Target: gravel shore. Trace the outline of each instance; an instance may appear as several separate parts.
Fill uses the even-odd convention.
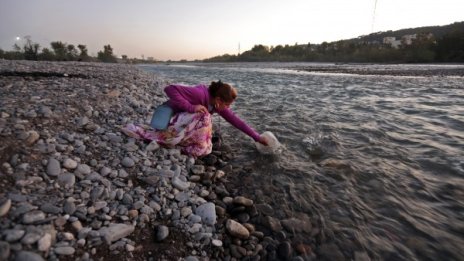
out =
[[[181,154],[179,149],[160,148],[156,143],[145,143],[123,135],[119,129],[127,123],[147,123],[154,108],[166,100],[162,89],[167,83],[131,65],[67,62],[0,61],[0,260],[140,260],[316,260],[315,248],[319,230],[313,226],[311,218],[304,214],[276,219],[274,208],[264,202],[258,203],[237,193],[241,180],[234,173],[234,167],[227,162],[234,157],[231,149],[223,142],[215,142],[212,154],[198,160]],[[330,243],[321,248],[319,254],[327,259],[344,258],[339,249],[332,249]]]

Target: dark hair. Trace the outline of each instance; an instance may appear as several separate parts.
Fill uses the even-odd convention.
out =
[[[209,87],[208,90],[210,95],[214,98],[219,97],[222,101],[227,102],[232,102],[236,99],[237,95],[237,90],[229,85],[230,84],[222,83],[220,80],[216,82],[213,81]]]

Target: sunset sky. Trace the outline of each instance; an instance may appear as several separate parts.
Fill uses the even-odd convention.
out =
[[[15,42],[21,44],[24,40],[24,36],[28,36],[43,47],[49,47],[50,41],[62,41],[73,45],[86,44],[90,54],[94,55],[108,43],[112,46],[116,55],[126,54],[130,57],[153,57],[157,60],[202,59],[227,53],[236,55],[239,45],[242,52],[251,49],[255,44],[274,45],[317,43],[352,38],[373,32],[434,25],[444,25],[459,21],[464,21],[464,0],[425,1],[421,0],[378,0],[375,8],[376,0],[288,0],[199,0],[195,1],[173,0],[166,1],[150,0],[127,1],[121,0],[81,0],[77,1],[59,0],[0,0],[0,49],[11,50]]]

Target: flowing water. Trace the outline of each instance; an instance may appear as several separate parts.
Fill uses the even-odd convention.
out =
[[[464,260],[464,151],[464,77],[409,77],[389,75],[358,75],[338,73],[314,73],[297,70],[309,65],[313,67],[319,64],[251,63],[232,64],[144,65],[140,66],[173,83],[194,85],[220,79],[236,87],[240,95],[231,108],[246,122],[260,132],[272,131],[284,146],[282,153],[274,157],[259,155],[252,140],[226,123],[221,123],[221,128],[226,129],[228,144],[240,150],[237,161],[251,168],[252,184],[243,184],[255,190],[257,200],[267,201],[283,213],[302,212],[317,216],[317,222],[326,238],[334,241],[347,257],[357,250],[366,251],[372,259],[399,260]],[[464,68],[460,65],[352,65],[358,70],[369,70],[374,67],[378,70],[416,70]]]

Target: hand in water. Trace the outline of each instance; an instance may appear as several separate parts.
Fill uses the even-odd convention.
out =
[[[195,105],[194,110],[195,112],[208,113],[208,109],[202,105]]]

